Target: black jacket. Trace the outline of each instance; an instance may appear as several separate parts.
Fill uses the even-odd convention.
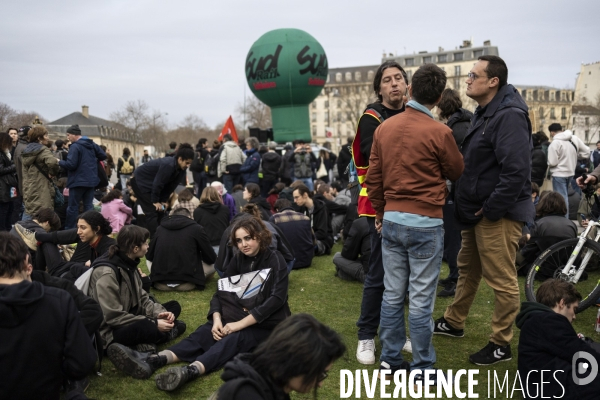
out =
[[[152,160],[138,167],[134,172],[134,176],[135,182],[142,193],[136,193],[137,196],[143,196],[149,199],[151,203],[166,202],[177,186],[185,176],[186,171],[179,168],[176,157],[166,157]]]
[[[250,203],[256,204],[258,207],[261,213],[261,218],[265,221],[269,221],[270,218],[272,214],[271,211],[271,206],[263,197],[259,196],[254,198],[253,198],[248,201]]]
[[[218,395],[218,399],[237,400],[290,400],[289,395],[284,392],[282,388],[274,384],[270,378],[256,371],[250,364],[253,354],[243,353],[238,355],[231,361],[225,365],[221,378],[225,383],[219,388]]]
[[[348,145],[344,145],[339,153],[337,160],[337,165],[339,178],[344,186],[349,182],[348,172],[346,170],[351,160],[351,154],[350,150],[351,144],[346,144]]]
[[[531,181],[535,183],[540,187],[542,186],[548,167],[547,161],[547,157],[543,150],[541,145],[540,145],[533,148],[531,155]]]
[[[281,168],[280,166],[279,176],[283,179],[292,179],[294,176],[293,164],[290,160],[291,153],[292,155],[294,150],[290,149],[285,152],[282,157]]]
[[[282,158],[278,153],[270,151],[262,155],[262,165],[263,179],[271,181],[277,180],[279,176],[279,172],[281,165]]]
[[[455,214],[462,229],[474,226],[484,217],[494,222],[504,217],[515,221],[532,222],[535,214],[531,198],[531,151],[532,147],[531,124],[528,115],[528,108],[516,89],[511,85],[505,85],[498,92],[491,102],[484,107],[477,107],[471,126],[463,143],[461,151],[463,155],[465,168],[463,174],[456,182],[455,199]],[[474,216],[480,209],[484,209],[482,215]]]
[[[229,225],[230,211],[228,207],[218,201],[213,203],[203,203],[194,210],[193,218],[196,222],[203,227],[208,237],[211,246],[219,246],[222,235]]]
[[[59,399],[61,385],[64,378],[80,380],[93,370],[97,357],[90,338],[83,324],[71,295],[63,290],[24,280],[18,284],[0,285],[0,372],[0,398],[25,400],[34,399]]]
[[[305,206],[301,207],[301,212],[311,219],[311,223],[316,239],[322,242],[330,249],[333,245],[333,232],[329,218],[327,208],[324,202],[313,197],[314,209],[311,215]]]
[[[367,221],[367,217],[361,217],[353,221],[348,236],[344,238],[344,243],[341,256],[349,260],[357,260],[361,262],[363,266],[363,271],[367,274],[369,270],[369,260],[371,253],[371,247],[369,226]]]
[[[44,286],[62,289],[68,292],[73,299],[82,321],[90,337],[98,330],[103,320],[102,310],[99,304],[94,300],[92,298],[85,295],[70,281],[66,279],[51,276],[44,271],[34,270],[31,275],[32,281],[39,282]]]
[[[294,249],[295,261],[293,267],[295,269],[310,267],[314,254],[314,236],[312,231],[310,218],[300,213],[296,212],[291,208],[285,208],[271,217],[270,222],[282,231],[283,235],[289,243],[294,243]]]
[[[461,109],[452,115],[451,115],[446,124],[446,125],[452,129],[453,136],[459,149],[461,146],[466,136],[471,124],[471,120],[473,117],[473,113],[465,109],[459,108]]]
[[[547,306],[533,302],[522,302],[521,310],[516,319],[516,324],[521,330],[518,349],[518,370],[524,385],[528,385],[529,394],[540,393],[541,370],[550,370],[552,373],[545,372],[543,392],[545,397],[550,398],[579,399],[597,399],[600,392],[600,379],[597,378],[587,385],[575,385],[572,376],[572,362],[576,353],[581,351],[589,353],[600,365],[600,354],[595,351],[583,340],[579,339],[575,330],[566,317],[555,312]],[[525,389],[524,392],[525,398],[529,398]],[[529,371],[538,371],[532,373],[528,376]],[[528,377],[527,381],[523,377]]]
[[[14,163],[8,157],[4,152],[0,150],[0,202],[6,203],[12,201],[10,194],[10,188],[4,181],[4,175],[16,173],[16,167]]]
[[[153,262],[151,273],[152,282],[193,282],[198,288],[205,289],[205,279],[202,261],[208,264],[213,264],[217,256],[210,244],[205,229],[193,220],[183,215],[175,215],[163,219],[151,241],[149,250],[146,256],[147,259]]]

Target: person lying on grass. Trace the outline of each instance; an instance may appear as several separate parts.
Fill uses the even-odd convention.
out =
[[[182,367],[173,367],[156,376],[156,385],[161,390],[172,391],[181,387],[187,382],[207,373],[221,368],[238,354],[249,352],[266,339],[276,325],[290,315],[288,303],[288,273],[285,260],[278,250],[270,250],[271,233],[260,219],[253,217],[235,220],[231,233],[231,241],[239,250],[230,261],[219,284],[220,289],[215,294],[211,300],[207,323],[199,327],[188,337],[177,344],[156,354],[146,353],[139,353],[119,344],[112,344],[109,352],[120,353],[121,364],[116,365],[118,369],[137,379],[147,379],[158,369],[165,365],[180,362],[186,362],[190,364]],[[238,293],[225,290],[227,286],[238,283],[242,274],[251,274],[248,284],[240,285],[241,289]],[[261,285],[256,284],[260,282],[258,274],[262,269],[266,277]],[[253,284],[256,290],[248,292]]]

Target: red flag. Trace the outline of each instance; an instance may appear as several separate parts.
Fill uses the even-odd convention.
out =
[[[235,142],[238,143],[238,138],[236,130],[231,116],[229,116],[218,138],[219,141],[222,141],[225,134],[230,134]]]

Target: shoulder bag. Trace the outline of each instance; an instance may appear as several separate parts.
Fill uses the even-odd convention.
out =
[[[42,171],[40,167],[34,162],[33,164],[45,178],[49,180],[53,187],[55,192],[54,199],[54,206],[56,207],[60,207],[64,206],[65,202],[65,200],[62,192],[56,185],[52,179]]]

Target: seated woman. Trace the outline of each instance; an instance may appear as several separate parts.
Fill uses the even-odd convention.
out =
[[[235,221],[230,238],[239,250],[227,266],[224,279],[235,284],[238,275],[255,272],[254,276],[261,270],[270,269],[260,289],[255,296],[242,299],[235,293],[219,289],[211,300],[208,316],[209,322],[201,326],[188,337],[177,344],[154,355],[136,353],[121,345],[112,345],[108,351],[119,352],[124,362],[120,369],[136,378],[147,378],[159,368],[167,364],[184,361],[191,364],[181,367],[173,367],[156,376],[157,387],[162,390],[171,391],[181,387],[187,382],[209,372],[219,369],[239,353],[252,351],[255,347],[267,338],[276,325],[290,315],[288,304],[288,274],[285,261],[279,252],[269,249],[271,234],[261,221],[255,218],[243,218]]]
[[[171,311],[153,301],[142,287],[142,281],[137,268],[141,258],[145,256],[148,248],[149,231],[143,228],[129,224],[122,229],[117,238],[116,244],[112,245],[107,253],[94,262],[89,284],[88,295],[98,302],[102,309],[104,318],[100,328],[100,334],[109,358],[117,367],[123,364],[118,352],[111,351],[109,345],[117,343],[127,346],[148,345],[164,343],[177,337],[186,331],[185,323],[176,320],[180,311],[180,305],[174,301]]]
[[[102,206],[101,207],[101,214],[109,221],[113,231],[113,233],[118,233],[123,226],[131,223],[133,216],[133,212],[131,208],[124,204],[122,193],[119,189],[113,189],[101,199]]]
[[[552,191],[544,194],[540,199],[536,207],[536,220],[530,230],[530,234],[525,234],[521,241],[527,242],[517,255],[517,264],[522,267],[519,271],[519,275],[523,274],[527,275],[532,264],[539,255],[550,246],[561,241],[577,237],[577,227],[574,223],[565,217],[566,211],[566,204],[561,194]],[[551,270],[549,278],[554,271]]]
[[[221,238],[224,232],[229,225],[230,212],[229,208],[222,203],[221,198],[216,188],[208,186],[204,188],[201,195],[199,207],[194,210],[193,215],[194,220],[205,229],[211,245],[216,252],[218,252]]]
[[[109,221],[96,211],[91,210],[81,214],[78,218],[76,229],[47,233],[35,232],[25,228],[19,224],[14,225],[17,232],[31,248],[34,242],[38,244],[35,269],[47,270],[50,275],[61,277],[74,281],[91,266],[95,259],[107,252],[110,246],[115,244],[115,240],[109,236],[113,231]],[[56,244],[77,244],[76,249],[70,260],[65,261],[57,248]]]
[[[260,188],[258,184],[252,183],[247,183],[243,195],[243,199],[250,203],[256,204],[259,209],[261,214],[261,218],[265,221],[269,220],[272,214],[271,209],[271,205],[264,198],[260,196]]]
[[[226,364],[221,377],[225,382],[218,391],[216,398],[234,400],[257,399],[289,399],[289,392],[308,393],[312,390],[316,399],[316,391],[327,377],[332,364],[345,353],[346,348],[340,335],[308,314],[297,314],[288,318],[277,326],[269,337],[250,354],[240,354],[232,361]]]

